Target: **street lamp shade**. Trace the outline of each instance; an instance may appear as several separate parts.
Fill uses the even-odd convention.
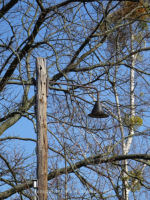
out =
[[[88,116],[94,118],[106,118],[110,116],[106,114],[105,114],[103,110],[102,106],[99,100],[98,99],[95,103],[94,107],[92,111]]]

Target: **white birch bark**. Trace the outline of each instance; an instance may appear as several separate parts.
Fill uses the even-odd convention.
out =
[[[134,69],[137,55],[132,55],[131,58],[131,67],[132,67],[130,71],[130,117],[136,116],[135,115],[135,108],[134,91]],[[114,88],[113,86],[116,102],[117,108],[117,112],[119,121],[119,125],[121,133],[121,137],[124,138],[124,131],[122,123],[120,108],[119,99],[117,92],[117,89],[115,85],[114,84]],[[122,144],[122,150],[124,155],[128,154],[130,147],[132,143],[132,137],[129,137],[126,143],[123,140]],[[123,186],[122,192],[122,196],[124,200],[128,200],[129,199],[128,196],[130,190],[127,187],[128,183],[127,179],[125,182],[123,179],[123,181],[122,188]],[[133,41],[134,41],[134,37],[132,29],[132,26],[130,26],[130,30],[131,38],[130,36],[131,42],[131,54],[134,50]],[[126,175],[125,171],[126,172],[128,172],[128,164],[127,160],[121,162],[124,167],[125,172],[123,172],[122,176],[125,177]],[[131,127],[129,131],[129,134],[134,134],[134,127]],[[119,49],[119,44],[117,44],[117,49]],[[116,67],[116,73],[117,71],[117,65]],[[118,54],[119,56],[119,51]]]
[[[134,71],[136,59],[137,55],[132,55],[131,58],[131,66],[132,68],[130,70],[130,117],[136,116],[135,115],[135,105],[134,88],[134,84],[135,86],[134,81],[135,83],[134,78]],[[127,140],[126,144],[125,145],[125,154],[128,154],[130,148],[132,143],[133,138],[131,137],[130,136]],[[131,43],[131,53],[134,52],[134,43],[133,45],[134,40],[134,36],[132,28],[132,25],[130,25],[130,31],[131,37],[130,35]],[[125,200],[128,200],[128,195],[130,190],[126,187],[125,196]],[[129,130],[129,134],[133,135],[134,133],[134,127],[130,127]],[[125,162],[125,171],[128,172],[128,164],[126,159]],[[125,185],[128,185],[128,181],[126,181]]]
[[[131,66],[132,68],[130,70],[130,117],[136,116],[135,115],[135,107],[134,92],[134,72],[135,64],[137,56],[138,55],[132,55],[131,58],[132,58],[131,62]],[[131,53],[134,52],[134,47],[133,45],[134,37],[132,29],[132,27],[130,24],[131,40]],[[133,138],[132,137],[128,138],[128,139],[126,143],[126,154],[128,153],[131,145],[132,141]],[[130,127],[129,134],[133,135],[134,133],[134,127]]]

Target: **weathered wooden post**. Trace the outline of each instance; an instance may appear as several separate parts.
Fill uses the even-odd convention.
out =
[[[36,110],[37,130],[37,169],[38,189],[38,200],[47,200],[47,153],[48,149],[47,136],[47,107],[46,88],[46,59],[44,58],[38,57],[36,61],[36,91],[37,89],[36,98]]]

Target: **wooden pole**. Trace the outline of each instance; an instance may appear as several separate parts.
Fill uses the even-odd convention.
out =
[[[47,200],[47,152],[48,148],[47,137],[47,107],[46,88],[46,59],[44,58],[38,57],[36,61],[36,87],[37,91],[36,98],[36,107],[37,127],[37,170],[38,188],[38,192],[37,190],[38,196],[38,200]]]

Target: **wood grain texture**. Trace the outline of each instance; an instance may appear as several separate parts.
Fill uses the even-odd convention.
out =
[[[38,57],[37,60],[36,67],[37,65],[36,78],[37,79],[36,82],[37,92],[36,99],[36,103],[37,127],[37,170],[38,188],[38,194],[39,200],[47,200],[47,152],[48,148],[47,139],[47,107],[46,88],[46,59],[44,58]]]

